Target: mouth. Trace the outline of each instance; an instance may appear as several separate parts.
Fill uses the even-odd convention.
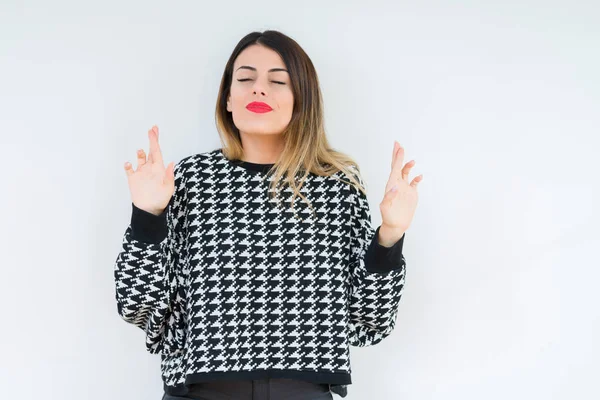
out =
[[[263,102],[250,102],[246,107],[248,110],[257,113],[265,113],[267,112],[272,111],[272,108],[267,104]]]

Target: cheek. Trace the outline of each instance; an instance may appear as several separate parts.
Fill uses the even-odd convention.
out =
[[[245,101],[247,97],[247,91],[238,85],[233,84],[230,88],[230,100],[233,108],[245,107]]]
[[[293,95],[290,91],[289,93],[282,94],[282,96],[280,96],[280,102],[279,102],[281,110],[285,112],[287,114],[291,114],[293,109],[294,101]]]
[[[239,105],[241,97],[239,91],[234,88],[233,87],[230,91],[230,100],[232,107],[236,108]]]

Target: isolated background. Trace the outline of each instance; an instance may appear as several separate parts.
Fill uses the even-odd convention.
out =
[[[518,399],[600,399],[600,388],[595,382],[600,372],[599,205],[600,5],[594,1],[386,1],[220,2],[108,1],[3,1],[0,7],[0,107],[2,166],[2,252],[0,290],[2,305],[0,397],[26,399],[160,399],[162,394],[158,357],[145,353],[143,332],[119,319],[114,299],[113,267],[132,209],[123,164],[134,161],[137,148],[148,149],[147,130],[157,123],[165,162],[220,147],[213,119],[216,94],[225,63],[238,40],[253,30],[278,29],[296,39],[314,61],[322,85],[328,134],[334,147],[353,156],[360,164],[368,186],[374,226],[381,222],[378,206],[388,177],[394,139],[406,147],[406,161],[417,160],[410,178],[422,173],[419,206],[403,246],[407,263],[406,287],[394,333],[377,346],[352,349],[353,381],[347,399],[467,400]]]

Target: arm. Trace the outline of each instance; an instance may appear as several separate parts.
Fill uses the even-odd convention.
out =
[[[168,205],[161,215],[155,215],[140,209],[132,203],[132,212],[130,224],[126,229],[122,242],[122,248],[116,259],[114,267],[115,291],[117,310],[122,319],[145,331],[147,350],[153,354],[168,349],[181,340],[184,331],[178,327],[167,329],[167,321],[171,318],[181,321],[181,308],[178,294],[177,273],[181,240],[182,206],[185,190],[182,170],[179,163],[174,167],[175,181],[175,191]]]
[[[355,188],[351,187],[353,201],[351,221],[350,296],[349,310],[350,314],[349,326],[350,344],[359,347],[375,345],[388,336],[393,330],[395,325],[399,303],[403,290],[406,265],[402,250],[405,235],[389,247],[384,246],[378,242],[380,227],[373,229],[369,204],[366,196]],[[357,173],[357,178],[364,188],[364,183]]]

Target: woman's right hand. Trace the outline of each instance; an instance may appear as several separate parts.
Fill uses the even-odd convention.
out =
[[[165,168],[162,157],[162,154],[158,142],[158,127],[154,126],[148,132],[150,147],[149,149],[150,153],[147,159],[143,149],[139,149],[137,155],[137,169],[134,171],[130,163],[126,162],[124,167],[126,172],[132,201],[135,206],[154,215],[160,215],[166,208],[175,190],[174,177],[174,163],[172,162]]]

